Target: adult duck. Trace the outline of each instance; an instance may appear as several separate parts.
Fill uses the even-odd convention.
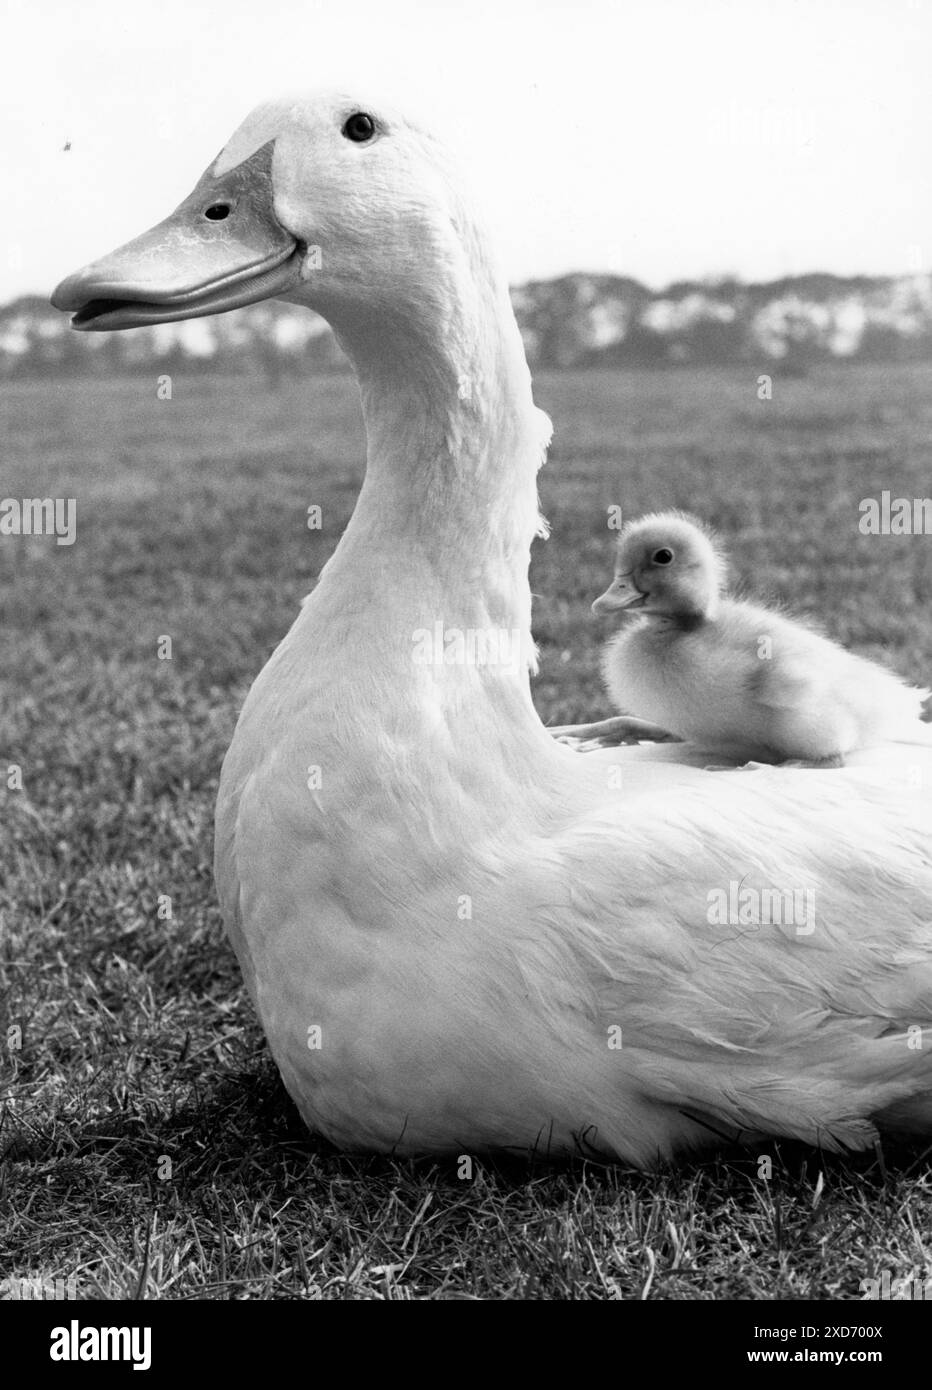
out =
[[[227,928],[283,1079],[309,1126],[343,1147],[410,1152],[504,1148],[562,1153],[583,1149],[644,1164],[724,1137],[786,1136],[833,1148],[872,1143],[879,1128],[932,1129],[932,873],[928,816],[932,750],[888,746],[831,772],[769,768],[738,774],[706,771],[707,752],[681,744],[579,753],[552,740],[531,703],[529,547],[540,526],[535,482],[550,428],[533,403],[529,373],[503,278],[450,159],[430,131],[357,95],[329,94],[259,107],[237,131],[188,199],[160,226],[62,282],[52,300],[83,330],[119,329],[218,312],[273,295],[312,307],[329,319],[358,376],[368,439],[368,467],[353,518],[313,592],[249,694],[223,767],[216,820],[216,879]],[[753,905],[784,903],[779,922]],[[496,640],[475,655],[469,635]]]

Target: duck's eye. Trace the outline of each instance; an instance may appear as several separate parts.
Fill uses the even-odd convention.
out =
[[[209,206],[205,211],[204,215],[208,220],[217,221],[223,220],[229,216],[231,210],[229,205],[225,203],[216,203]]]
[[[654,552],[652,559],[653,563],[662,566],[668,566],[674,561],[674,552],[668,548],[661,548]]]
[[[374,120],[369,114],[358,112],[350,116],[346,121],[342,129],[342,134],[348,139],[357,143],[364,143],[373,137],[376,129]]]

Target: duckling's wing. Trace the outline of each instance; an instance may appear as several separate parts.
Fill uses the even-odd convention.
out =
[[[749,604],[733,605],[730,620],[741,634],[746,660],[743,666],[748,694],[760,705],[773,710],[792,708],[824,691],[836,656],[846,655],[841,649],[801,623],[789,621],[781,615]]]
[[[803,625],[763,611],[753,611],[759,625],[757,660],[745,665],[745,694],[754,711],[757,733],[765,743],[784,758],[824,759],[841,755],[858,744],[861,720],[855,659],[847,651]]]
[[[756,704],[767,709],[777,710],[797,707],[818,684],[812,668],[798,658],[789,657],[776,661],[765,659],[759,661],[756,667],[750,669],[747,676],[747,691]]]

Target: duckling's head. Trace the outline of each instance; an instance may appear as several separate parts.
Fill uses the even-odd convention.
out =
[[[683,513],[671,512],[649,515],[627,524],[619,536],[613,584],[592,604],[592,611],[599,616],[622,610],[630,610],[687,624],[714,617],[725,576],[725,559],[711,536],[697,520]]]

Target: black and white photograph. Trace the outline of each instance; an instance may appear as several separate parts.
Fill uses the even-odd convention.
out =
[[[28,1365],[177,1372],[192,1305],[249,1305],[215,1323],[245,1337],[274,1302],[303,1339],[337,1328],[327,1302],[616,1303],[605,1328],[693,1357],[688,1331],[713,1316],[718,1369],[773,1362],[898,1366],[932,1296],[932,14],[931,0],[272,0],[4,1],[0,375],[0,1328]]]

